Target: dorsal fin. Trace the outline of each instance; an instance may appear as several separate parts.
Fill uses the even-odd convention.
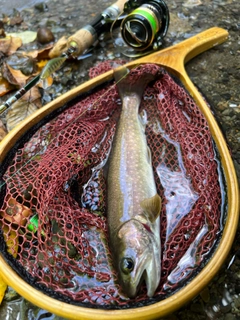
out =
[[[147,199],[144,199],[140,204],[144,211],[148,216],[150,221],[153,222],[157,219],[160,214],[162,204],[161,197],[157,194],[152,197]]]

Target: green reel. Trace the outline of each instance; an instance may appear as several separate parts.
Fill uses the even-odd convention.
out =
[[[169,23],[169,11],[167,6],[164,1],[160,0],[153,0],[148,2],[131,0],[125,3],[124,12],[127,13],[132,10],[123,20],[120,27],[122,37],[125,43],[129,46],[137,51],[143,51],[150,48],[154,50],[158,49],[162,45],[163,39],[167,34]]]

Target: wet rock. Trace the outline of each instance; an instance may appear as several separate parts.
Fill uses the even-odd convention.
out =
[[[202,314],[203,313],[203,309],[201,304],[199,303],[193,303],[191,306],[191,311],[195,312],[193,313]]]
[[[13,288],[9,287],[8,288],[6,292],[4,297],[4,301],[8,302],[13,301],[20,298],[20,296]]]
[[[37,32],[37,41],[41,44],[46,44],[51,42],[54,41],[54,36],[52,32],[49,28],[45,27],[40,27]]]
[[[24,75],[30,75],[36,72],[37,71],[37,67],[36,60],[29,56],[24,55],[20,53],[16,52],[16,53],[12,55],[6,60],[8,65],[17,70],[21,70]]]
[[[224,320],[237,320],[236,315],[228,313],[228,314],[225,315]]]
[[[205,303],[208,303],[210,300],[210,293],[208,288],[205,288],[200,294],[201,297]]]
[[[240,296],[237,296],[234,300],[234,305],[236,308],[240,308]],[[236,290],[236,294],[238,290],[239,292],[239,287],[234,289]]]
[[[40,12],[47,12],[48,11],[48,7],[46,3],[45,2],[41,2],[41,3],[35,5],[35,8]]]
[[[219,102],[217,105],[218,110],[223,111],[228,108],[228,103],[224,101],[225,102],[221,101],[223,102]]]

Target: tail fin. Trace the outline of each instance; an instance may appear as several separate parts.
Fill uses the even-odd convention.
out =
[[[140,69],[137,68],[132,71],[125,67],[122,67],[117,69],[114,72],[114,76],[119,93],[120,97],[122,98],[131,94],[136,94],[141,98],[148,83],[152,81],[156,78],[157,74],[150,69],[145,71],[147,72],[143,72],[143,70],[139,68]]]

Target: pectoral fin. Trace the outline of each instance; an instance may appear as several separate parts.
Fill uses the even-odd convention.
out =
[[[148,160],[149,164],[152,164],[152,156],[151,151],[149,147],[147,147],[147,152]]]
[[[148,215],[150,221],[153,222],[155,221],[160,214],[161,210],[162,200],[161,202],[161,197],[157,194],[151,198],[145,199],[140,204],[143,209]]]

